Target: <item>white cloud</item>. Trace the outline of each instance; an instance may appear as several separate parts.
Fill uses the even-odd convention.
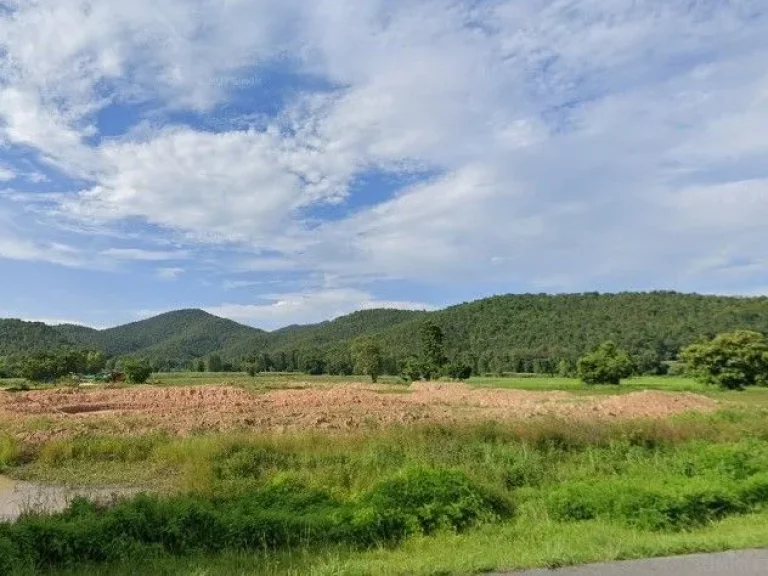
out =
[[[113,167],[97,186],[63,202],[64,213],[87,219],[110,220],[141,216],[151,223],[184,231],[196,238],[212,241],[238,241],[264,242],[276,232],[291,225],[289,218],[295,210],[317,201],[333,201],[344,194],[344,179],[331,180],[323,176],[318,164],[324,161],[316,151],[281,137],[276,129],[263,132],[250,131],[216,134],[180,129],[162,133],[146,142],[117,143],[105,146],[102,151],[105,164]],[[280,239],[270,241],[279,248]]]
[[[43,243],[17,238],[12,236],[2,235],[0,239],[0,259],[43,262],[70,267],[82,267],[86,264],[80,252],[74,247],[56,243]]]
[[[446,282],[560,289],[654,287],[742,289],[735,282],[764,284],[761,267],[742,267],[738,277],[706,262],[756,260],[768,237],[760,218],[766,209],[768,102],[768,23],[760,1],[675,3],[629,0],[455,2],[435,0],[412,2],[374,0],[354,3],[244,0],[224,3],[169,0],[159,8],[147,0],[132,2],[63,0],[52,7],[39,2],[15,2],[16,13],[0,21],[0,46],[9,56],[0,67],[0,134],[11,145],[31,148],[68,175],[89,180],[79,191],[55,197],[59,215],[94,224],[145,221],[153,236],[238,246],[238,258],[221,259],[253,272],[335,274],[342,293],[322,292],[324,297],[295,293],[264,305],[232,309],[269,318],[288,309],[315,318],[309,299],[328,312],[337,296],[362,307],[371,297],[352,289],[363,279],[404,279],[439,286]],[[326,89],[293,91],[284,109],[255,128],[215,132],[164,124],[169,110],[216,115],[216,105],[234,103],[245,119],[259,115],[260,98],[270,98],[264,71],[276,67],[322,80]],[[99,143],[95,113],[113,103],[146,105],[154,114],[123,136]],[[392,198],[359,184],[367,172],[401,174],[425,170],[431,179],[402,186]],[[317,207],[339,207],[331,222],[304,220]],[[244,98],[232,98],[243,87],[258,90]],[[123,255],[123,259],[164,260],[159,258]]]
[[[310,323],[319,322],[347,314],[360,309],[390,308],[416,310],[432,309],[430,305],[418,302],[378,300],[365,291],[343,288],[341,289],[321,289],[313,291],[266,295],[262,297],[268,302],[264,304],[225,304],[205,308],[209,313],[267,329],[273,329],[297,323]]]
[[[10,181],[16,178],[16,174],[11,170],[0,165],[0,182],[5,182]]]
[[[185,269],[180,267],[164,267],[166,268],[161,268],[156,271],[156,274],[159,279],[167,281],[175,280],[176,279],[185,272]]]
[[[150,250],[135,248],[110,248],[100,252],[100,255],[110,259],[121,260],[150,261],[180,260],[189,258],[189,253],[186,251],[168,251]]]

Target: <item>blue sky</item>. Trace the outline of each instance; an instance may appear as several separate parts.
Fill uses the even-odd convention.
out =
[[[146,0],[4,0],[0,12],[0,316],[110,326],[176,308],[196,307],[265,329],[321,320],[369,307],[434,308],[498,293],[643,290],[660,289],[749,295],[768,293],[768,7],[763,0],[673,2],[657,0],[493,0],[462,2],[444,0],[270,1]]]

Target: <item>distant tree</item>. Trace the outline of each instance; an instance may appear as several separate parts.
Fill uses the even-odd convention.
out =
[[[690,345],[681,352],[680,357],[690,372],[700,381],[729,389],[738,389],[752,385],[768,385],[768,338],[761,333],[744,330],[717,335],[712,341]]]
[[[662,375],[668,373],[668,366],[664,363],[662,361],[658,353],[652,350],[644,350],[639,353],[634,355],[633,358],[637,373],[643,375]]]
[[[426,321],[421,328],[421,362],[423,370],[423,376],[428,380],[440,374],[447,360],[445,355],[444,344],[444,336],[440,327],[430,321]]]
[[[128,382],[134,384],[141,384],[146,382],[152,374],[152,369],[148,362],[144,360],[134,359],[127,359],[123,361],[122,368]]]
[[[568,360],[562,359],[558,364],[558,375],[562,377],[569,377],[573,376],[574,372],[572,364]]]
[[[198,359],[193,361],[194,371],[201,373],[205,372],[206,368],[206,363],[204,362],[206,361],[201,358]]]
[[[472,367],[460,361],[453,361],[446,365],[445,370],[445,374],[452,379],[465,380],[471,377],[472,373]]]
[[[311,375],[319,375],[324,373],[325,371],[326,360],[323,351],[317,348],[312,348],[301,351],[300,356],[300,370]]]
[[[619,384],[621,379],[628,377],[633,373],[634,368],[633,363],[628,353],[618,348],[614,342],[608,341],[599,346],[598,349],[581,357],[577,365],[577,372],[581,380],[587,384]]]
[[[211,354],[207,360],[207,372],[223,372],[223,362],[221,358],[218,354]]]
[[[97,374],[105,369],[107,361],[103,352],[99,351],[88,351],[85,356],[85,372],[88,374]]]
[[[361,337],[354,341],[352,347],[352,357],[356,371],[362,374],[369,375],[373,383],[377,382],[382,370],[382,359],[381,350],[377,342],[369,337]]]
[[[424,373],[424,369],[419,358],[412,356],[407,358],[402,367],[401,374],[402,379],[407,382],[412,382],[420,380]]]

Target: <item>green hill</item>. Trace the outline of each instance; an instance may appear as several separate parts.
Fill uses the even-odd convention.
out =
[[[530,371],[536,361],[574,360],[607,339],[613,340],[636,355],[654,355],[663,360],[674,358],[679,349],[702,337],[740,328],[768,332],[768,297],[748,298],[683,294],[670,292],[607,294],[592,293],[555,295],[533,294],[498,296],[456,306],[429,314],[429,318],[443,329],[448,356],[464,356],[482,371]],[[415,324],[401,324],[383,334],[383,345],[394,355],[401,356],[418,346],[418,330]]]
[[[186,365],[190,360],[221,351],[240,342],[264,333],[263,331],[212,315],[201,310],[180,310],[163,314],[144,320],[104,330],[92,330],[79,327],[65,326],[61,327],[62,335],[66,335],[80,346],[102,350],[108,356],[140,355],[178,367]]]
[[[393,310],[366,310],[314,325],[288,327],[268,333],[197,310],[179,310],[104,331],[70,325],[54,327],[15,320],[0,321],[0,356],[72,345],[101,351],[110,356],[141,355],[166,368],[184,368],[193,359],[215,354],[234,362],[258,356],[277,359],[273,365],[282,369],[350,369],[349,346],[354,337],[372,335],[381,343],[389,371],[397,371],[404,360],[418,351],[420,326],[427,318],[444,330],[447,356],[467,362],[480,372],[545,371],[562,360],[573,363],[581,354],[610,338],[637,356],[659,361],[673,359],[681,348],[701,338],[742,327],[768,333],[768,297],[746,298],[660,292],[605,294],[592,293],[555,295],[533,294],[495,296],[433,312]]]
[[[383,333],[401,324],[423,317],[427,313],[415,311],[387,309],[370,309],[356,312],[333,320],[311,325],[293,325],[268,333],[263,332],[256,336],[236,343],[223,351],[225,356],[232,358],[239,358],[256,352],[301,349],[324,347],[353,339],[362,335],[371,335]]]
[[[16,319],[0,319],[0,356],[33,353],[71,346],[73,342],[55,328],[40,322],[27,322]]]

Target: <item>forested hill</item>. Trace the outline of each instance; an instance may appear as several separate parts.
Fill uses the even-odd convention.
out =
[[[427,318],[443,329],[447,355],[472,365],[477,371],[494,372],[542,370],[561,360],[573,361],[581,354],[610,338],[636,355],[663,360],[674,358],[680,348],[702,337],[742,327],[768,333],[768,298],[745,298],[654,292],[646,293],[543,295],[509,295],[492,297],[433,312],[390,310],[364,310],[327,322],[266,332],[196,310],[180,310],[104,331],[75,326],[48,327],[43,324],[8,320],[0,322],[0,356],[70,345],[99,350],[110,356],[138,355],[151,359],[158,367],[180,368],[189,366],[191,360],[215,354],[234,363],[260,355],[277,359],[274,369],[338,368],[348,370],[350,341],[360,336],[370,335],[380,342],[390,371],[419,349],[420,327]]]
[[[268,333],[262,333],[257,337],[239,341],[224,351],[226,357],[237,358],[262,351],[272,351],[320,348],[349,341],[360,336],[381,334],[399,325],[426,317],[426,312],[386,309],[362,310],[333,320],[311,325],[298,325],[290,326]]]
[[[479,363],[480,371],[530,371],[535,360],[572,360],[606,340],[613,340],[636,355],[653,354],[664,360],[674,358],[679,349],[700,338],[739,328],[748,328],[768,333],[768,297],[749,298],[710,296],[669,292],[646,293],[539,295],[512,295],[498,296],[456,306],[429,314],[430,319],[443,329],[446,346],[450,356],[465,356],[468,361]],[[384,347],[399,357],[418,344],[418,331],[415,326],[406,324],[395,327],[383,336]]]
[[[212,315],[200,310],[180,310],[163,314],[144,320],[104,330],[95,330],[67,325],[58,327],[62,333],[82,347],[99,350],[110,356],[140,355],[171,366],[183,365],[193,359],[222,351],[242,340],[247,340],[265,333],[263,331]]]
[[[71,346],[72,342],[64,335],[52,327],[40,322],[26,322],[15,319],[0,319],[0,356],[42,352],[48,350]]]

